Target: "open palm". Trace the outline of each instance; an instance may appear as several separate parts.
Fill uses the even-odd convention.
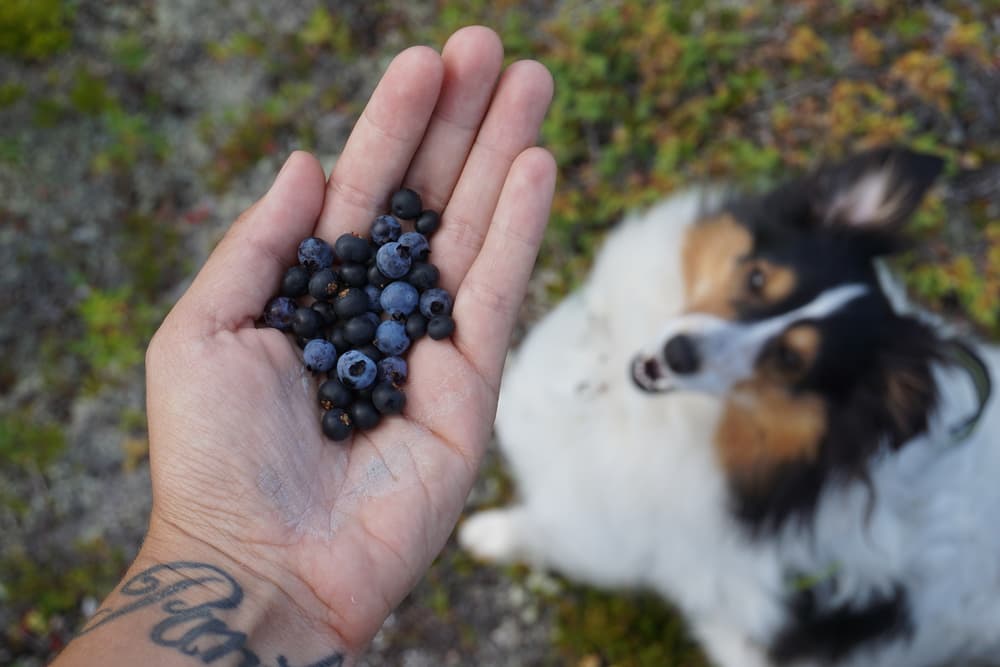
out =
[[[150,539],[165,544],[178,535],[225,555],[284,591],[309,617],[350,648],[362,647],[430,564],[451,531],[474,477],[492,426],[502,366],[510,334],[548,214],[556,169],[547,151],[532,147],[552,93],[550,74],[536,62],[518,62],[502,71],[502,48],[496,35],[482,27],[456,32],[440,55],[425,47],[410,48],[393,60],[352,134],[328,181],[313,157],[299,152],[290,158],[267,195],[239,218],[157,333],[147,355],[148,404],[154,495]],[[375,214],[385,210],[389,195],[402,184],[419,191],[427,207],[443,211],[443,226],[434,238],[432,259],[440,270],[442,285],[454,294],[457,329],[452,341],[421,341],[409,355],[410,375],[405,412],[344,443],[332,443],[321,434],[315,379],[303,369],[300,351],[279,331],[255,327],[255,321],[294,257],[299,239],[314,234],[331,241],[345,231],[364,232]]]

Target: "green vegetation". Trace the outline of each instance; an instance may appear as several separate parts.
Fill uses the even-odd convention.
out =
[[[71,40],[70,24],[72,19],[72,11],[68,2],[64,0],[4,0],[0,5],[0,54],[10,55],[24,60],[42,60],[52,56],[66,48]]]
[[[61,428],[56,424],[38,420],[26,410],[0,415],[0,468],[16,471],[28,468],[42,471],[57,458],[65,448],[66,438]]]

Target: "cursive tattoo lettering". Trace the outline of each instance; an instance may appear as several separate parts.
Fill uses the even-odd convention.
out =
[[[237,609],[243,600],[243,589],[234,578],[216,566],[201,562],[178,561],[154,566],[134,576],[122,585],[117,593],[130,601],[117,607],[102,608],[90,619],[79,634],[83,635],[117,619],[153,605],[159,605],[159,611],[165,615],[152,627],[149,637],[153,643],[199,659],[207,665],[224,657],[236,656],[240,667],[256,667],[264,665],[259,656],[247,647],[247,634],[230,628],[218,614]],[[342,653],[334,653],[302,667],[340,667],[345,659]],[[284,655],[277,655],[275,667],[293,667]]]

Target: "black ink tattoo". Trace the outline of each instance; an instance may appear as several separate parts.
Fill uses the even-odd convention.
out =
[[[243,599],[243,590],[235,579],[218,567],[206,563],[179,561],[154,566],[136,575],[124,583],[117,593],[133,601],[114,608],[102,608],[90,619],[79,634],[83,635],[117,619],[149,606],[161,603],[160,610],[168,615],[156,623],[150,631],[150,640],[160,646],[174,649],[208,664],[221,658],[235,654],[240,658],[239,667],[258,667],[264,664],[256,653],[247,648],[247,634],[232,629],[216,614],[238,608]],[[334,653],[304,667],[340,667],[344,661],[343,653]],[[213,597],[207,601],[195,603],[183,598],[189,588],[203,595],[209,589]],[[284,655],[277,655],[276,667],[292,667]]]

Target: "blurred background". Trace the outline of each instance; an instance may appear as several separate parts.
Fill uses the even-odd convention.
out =
[[[543,61],[554,73],[557,95],[540,140],[558,159],[560,176],[552,220],[522,319],[521,331],[580,280],[600,239],[623,211],[690,184],[717,180],[755,188],[853,150],[895,140],[943,156],[948,172],[911,224],[919,246],[896,263],[921,301],[983,338],[1000,331],[1000,0],[860,0],[615,2],[474,0],[344,0],[299,2],[164,0],[1,0],[0,5],[0,664],[41,665],[55,655],[124,571],[143,535],[150,503],[142,359],[148,338],[230,222],[267,188],[286,155],[296,147],[315,152],[329,169],[388,59],[408,44],[440,46],[454,29],[473,22],[490,25],[505,39],[508,61],[529,56]],[[550,574],[475,564],[450,544],[424,580],[385,625],[366,660],[366,665],[577,665],[583,667],[705,664],[668,607],[646,595],[594,591]],[[469,508],[502,503],[513,493],[502,464],[491,452]]]

